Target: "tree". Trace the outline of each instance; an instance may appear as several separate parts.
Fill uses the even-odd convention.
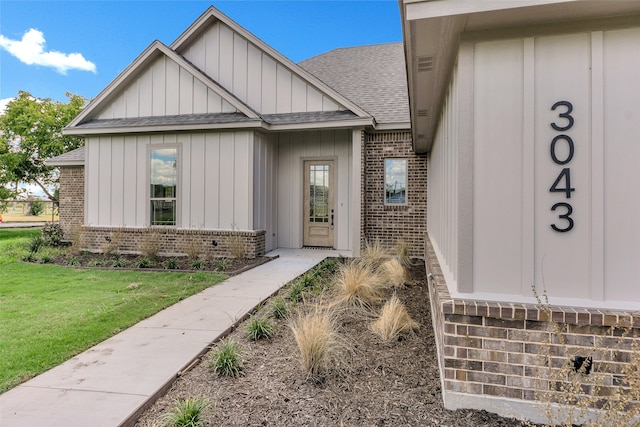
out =
[[[47,99],[34,98],[29,92],[20,91],[17,98],[8,103],[5,113],[0,118],[0,187],[10,192],[10,184],[25,183],[38,185],[51,200],[56,199],[46,186],[57,184],[58,178],[53,168],[45,164],[46,159],[54,157],[79,147],[83,144],[82,139],[62,134],[62,130],[84,107],[86,99],[80,96],[67,93],[68,102],[64,103]]]

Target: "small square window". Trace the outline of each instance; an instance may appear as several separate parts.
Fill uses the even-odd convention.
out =
[[[407,205],[407,168],[408,164],[407,159],[385,159],[385,205]]]

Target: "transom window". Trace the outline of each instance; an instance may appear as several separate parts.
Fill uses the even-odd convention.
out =
[[[150,150],[150,224],[153,226],[176,226],[177,186],[177,148],[173,148],[154,148]]]
[[[407,159],[385,159],[385,205],[407,205]]]

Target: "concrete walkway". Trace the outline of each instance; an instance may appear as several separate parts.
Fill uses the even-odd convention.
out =
[[[0,427],[108,426],[131,425],[148,404],[164,393],[179,372],[187,367],[215,341],[260,303],[275,292],[283,285],[330,256],[340,256],[337,251],[279,249],[267,255],[279,255],[277,259],[227,280],[168,308],[39,376],[32,379],[0,396]]]

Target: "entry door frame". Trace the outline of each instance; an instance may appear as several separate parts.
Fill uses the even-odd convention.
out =
[[[338,162],[336,157],[333,156],[302,158],[303,184],[303,204],[302,209],[303,243],[303,247],[320,247],[335,248],[335,231],[336,225],[334,220],[338,217],[335,213],[335,204],[337,189],[337,175],[336,166]],[[328,214],[326,223],[317,223],[318,227],[314,229],[313,224],[310,220],[310,172],[309,167],[312,165],[322,165],[324,164],[329,165],[329,183],[328,206]],[[325,228],[328,235],[324,237],[320,235]],[[316,236],[313,235],[316,230]]]

